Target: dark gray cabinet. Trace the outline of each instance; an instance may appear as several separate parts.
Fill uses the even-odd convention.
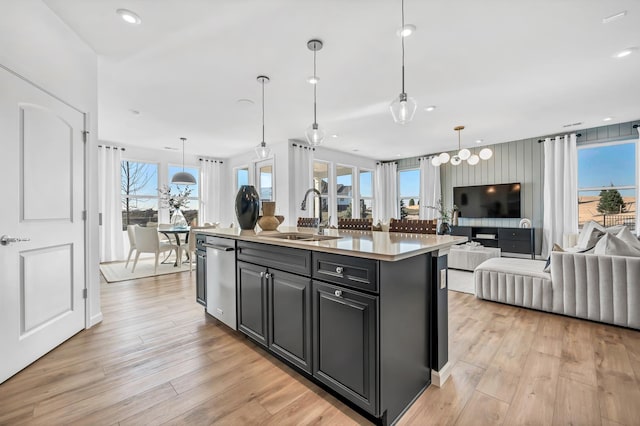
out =
[[[500,248],[502,252],[509,253],[530,254],[533,260],[535,257],[535,228],[509,228],[497,227],[475,226],[453,226],[451,235],[463,236],[467,237],[470,241],[476,241],[487,247],[495,247]]]
[[[281,271],[269,269],[267,274],[269,293],[269,348],[273,351],[305,371],[311,373],[311,279]]]
[[[206,299],[206,257],[205,252],[197,251],[196,254],[196,302],[206,307],[207,304]]]
[[[238,329],[252,338],[264,346],[268,346],[268,292],[267,283],[265,279],[266,269],[264,267],[243,262],[237,262],[237,305]]]
[[[341,287],[313,281],[314,304],[314,355],[313,376],[335,391],[341,394],[365,410],[373,414],[377,414],[377,373],[377,342],[376,338],[377,322],[377,297]]]

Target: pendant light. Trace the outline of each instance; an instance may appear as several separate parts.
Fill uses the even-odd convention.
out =
[[[400,94],[390,105],[390,110],[395,123],[400,124],[405,124],[411,121],[416,111],[417,105],[415,100],[407,95],[405,91],[405,63],[404,59],[405,53],[404,42],[404,38],[414,32],[415,26],[411,25],[407,26],[404,22],[404,0],[402,0],[402,26],[399,34],[401,38],[402,52],[402,90]]]
[[[178,185],[195,185],[197,182],[193,175],[189,173],[184,171],[184,155],[185,151],[184,149],[184,145],[187,139],[183,137],[179,139],[182,141],[183,148],[182,165],[182,172],[177,172],[172,178],[171,183]]]
[[[451,157],[448,153],[444,152],[438,155],[434,156],[431,160],[432,165],[437,167],[450,161],[452,165],[456,166],[462,163],[462,161],[466,161],[469,165],[473,166],[477,164],[482,160],[487,160],[492,157],[493,153],[490,148],[484,148],[477,154],[473,154],[467,148],[461,149],[461,143],[460,132],[466,127],[462,126],[457,126],[453,129],[458,132],[458,153]]]
[[[265,135],[264,112],[264,85],[270,82],[269,77],[261,75],[257,77],[257,81],[261,84],[262,88],[262,140],[260,144],[256,146],[255,151],[257,155],[260,159],[266,159],[270,154],[271,150],[266,145],[265,138],[264,133]]]
[[[322,49],[323,45],[322,41],[316,39],[308,40],[307,46],[309,50],[313,51],[314,61],[313,78],[308,80],[314,86],[314,115],[313,124],[305,130],[305,134],[309,145],[314,146],[314,147],[320,145],[324,139],[325,134],[324,130],[320,129],[317,123],[316,112],[317,114],[316,101],[316,91],[318,80],[316,73],[316,52]]]

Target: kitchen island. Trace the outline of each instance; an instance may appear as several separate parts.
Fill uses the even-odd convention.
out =
[[[446,286],[447,254],[450,246],[466,241],[464,237],[339,230],[325,230],[324,235],[314,235],[312,229],[281,227],[280,231],[258,232],[235,229],[217,229],[198,231],[198,242],[206,245],[207,238],[224,238],[235,242],[237,329],[311,379],[338,395],[381,424],[394,423],[429,384],[441,385],[447,378],[447,299]],[[211,277],[216,271],[198,268],[199,272]]]

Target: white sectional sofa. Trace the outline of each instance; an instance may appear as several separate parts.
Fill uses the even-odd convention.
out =
[[[640,257],[600,255],[594,254],[563,252],[552,252],[550,273],[544,271],[545,262],[521,259],[500,258],[490,259],[478,266],[474,273],[476,296],[483,299],[627,327],[640,329]]]

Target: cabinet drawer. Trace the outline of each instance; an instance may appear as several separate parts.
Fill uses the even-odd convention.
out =
[[[240,241],[238,244],[237,260],[239,260],[294,273],[306,276],[311,276],[311,252],[307,250],[296,249],[265,244],[245,242]]]
[[[498,246],[503,252],[518,253],[527,253],[525,254],[531,253],[532,250],[530,241],[506,240],[501,239]]]
[[[378,292],[377,265],[377,261],[368,259],[314,252],[313,255],[313,267],[312,276],[317,279],[364,290],[377,293]]]
[[[502,228],[498,230],[498,240],[512,240],[529,241],[531,238],[531,229],[506,228]]]
[[[458,236],[464,236],[471,240],[472,236],[472,229],[471,227],[461,226],[453,226],[451,229],[451,235]]]

